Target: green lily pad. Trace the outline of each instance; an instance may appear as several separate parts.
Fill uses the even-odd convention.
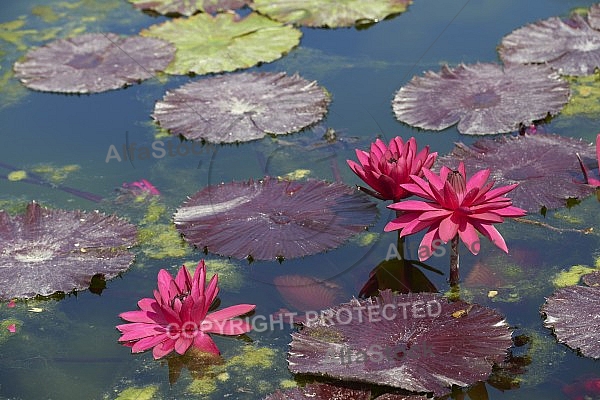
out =
[[[328,27],[332,28],[343,27],[348,27],[356,25],[364,25],[378,22],[389,16],[404,12],[413,0],[376,0],[372,1],[356,0],[339,1],[335,0],[309,0],[300,2],[296,0],[254,0],[250,7],[278,21],[313,27]]]
[[[176,14],[190,16],[199,11],[213,14],[219,11],[232,10],[240,8],[247,4],[250,0],[129,0],[135,8],[152,11],[161,14]]]
[[[233,13],[212,15],[206,14],[198,14],[188,18],[180,18],[157,25],[152,26],[140,33],[143,36],[151,36],[161,38],[174,43],[177,49],[175,59],[164,71],[170,74],[185,74],[189,73],[202,74],[230,71],[253,66],[261,62],[270,62],[279,58],[298,44],[302,34],[299,30],[253,13],[242,19]]]

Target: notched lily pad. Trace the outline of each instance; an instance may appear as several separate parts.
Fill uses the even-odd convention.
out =
[[[547,64],[562,74],[580,76],[593,74],[596,68],[600,67],[600,32],[592,27],[585,18],[577,14],[573,14],[569,19],[565,20],[555,17],[529,24],[514,31],[503,38],[499,50],[500,58],[507,64]],[[596,25],[597,18],[592,15],[592,21]]]
[[[600,287],[570,286],[556,291],[541,308],[541,312],[546,315],[545,326],[553,329],[558,341],[574,349],[578,349],[585,357],[600,358]]]
[[[136,8],[143,10],[147,10],[166,15],[170,15],[174,14],[179,15],[190,16],[200,11],[212,14],[222,11],[233,10],[241,8],[248,4],[250,0],[128,0]]]
[[[455,169],[462,160],[468,170],[477,170],[487,168],[491,169],[491,178],[499,185],[519,184],[510,194],[513,205],[537,213],[544,206],[548,209],[563,208],[569,198],[583,198],[594,194],[594,187],[578,183],[584,179],[575,153],[588,160],[596,160],[595,146],[580,140],[549,134],[538,134],[513,137],[504,137],[492,139],[482,139],[469,146],[458,142],[450,155],[438,158],[436,165],[445,165]]]
[[[317,253],[337,247],[350,237],[374,223],[377,213],[376,205],[354,189],[342,184],[313,180],[303,182],[278,180],[271,177],[259,181],[239,182],[209,186],[195,194],[175,212],[174,221],[177,228],[188,242],[200,248],[222,255],[242,259],[247,257],[257,260],[273,260],[277,258],[294,258]]]
[[[15,76],[27,87],[35,90],[66,93],[96,93],[119,88],[151,78],[155,72],[165,69],[173,59],[175,50],[173,45],[163,40],[138,36],[122,37],[112,33],[90,33],[67,39],[60,39],[28,52],[23,61],[17,61],[14,65]]]
[[[180,18],[152,26],[140,32],[142,36],[157,37],[172,42],[177,48],[174,61],[164,71],[171,74],[186,74],[190,73],[201,74],[224,72],[250,67],[262,62],[270,62],[278,59],[298,44],[302,34],[299,30],[272,20],[258,14],[252,13],[241,19],[233,13],[223,13],[212,16],[208,14],[202,13],[184,19]]]
[[[361,301],[355,299],[323,312],[319,318],[308,319],[300,332],[293,333],[288,356],[289,368],[292,372],[322,375],[342,379],[392,386],[416,392],[432,392],[437,396],[448,394],[452,385],[465,386],[487,378],[492,373],[492,365],[503,360],[508,348],[512,346],[511,331],[501,315],[485,307],[460,301],[451,303],[438,294],[424,293],[394,294],[389,290],[381,292],[380,297]]]
[[[415,77],[397,92],[392,103],[396,118],[404,123],[424,129],[441,130],[458,123],[459,133],[476,135],[491,134],[515,131],[521,124],[526,125],[558,113],[569,100],[569,85],[549,68],[544,66],[520,66],[502,67],[496,64],[479,63],[472,65],[462,64],[455,68],[444,66],[439,73],[429,71],[422,77]]]
[[[164,128],[174,135],[181,135],[190,140],[202,140],[214,143],[226,143],[243,142],[262,138],[266,134],[279,135],[298,131],[319,121],[326,113],[330,98],[326,91],[314,81],[308,81],[297,75],[288,76],[284,73],[240,73],[213,77],[190,83],[172,91],[167,92],[162,101],[157,102],[152,116]]]
[[[29,298],[38,295],[47,296],[59,291],[68,293],[74,290],[87,289],[94,275],[102,274],[107,280],[126,270],[133,261],[134,255],[127,249],[135,244],[136,230],[134,226],[115,216],[108,216],[98,212],[70,211],[47,209],[34,202],[28,205],[25,213],[11,218],[5,211],[0,211],[0,299]]]
[[[254,0],[249,6],[261,13],[281,22],[313,27],[328,27],[332,28],[353,26],[379,22],[388,16],[404,12],[413,0],[375,0],[371,1],[355,0],[344,1],[328,0],[305,0],[301,2],[294,0],[275,1],[271,0]]]

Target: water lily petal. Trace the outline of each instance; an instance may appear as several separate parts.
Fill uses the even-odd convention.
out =
[[[159,359],[173,351],[175,345],[175,341],[173,340],[166,340],[161,343],[157,345],[153,348],[153,355],[154,359]]]
[[[201,331],[195,336],[193,343],[194,347],[202,351],[218,355],[221,353],[218,348],[210,336]]]
[[[210,313],[205,317],[210,320],[217,321],[226,320],[246,314],[255,309],[256,306],[251,304],[240,304],[232,306]]]

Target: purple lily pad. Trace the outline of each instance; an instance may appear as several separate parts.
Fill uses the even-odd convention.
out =
[[[462,64],[455,68],[444,66],[440,73],[429,71],[422,77],[415,77],[397,92],[392,104],[396,118],[404,123],[424,129],[441,130],[458,123],[459,133],[475,135],[492,134],[515,131],[521,124],[529,125],[533,122],[558,113],[569,100],[569,85],[549,68],[542,66],[527,67],[519,65],[503,68],[499,65],[478,63],[473,65]]]
[[[325,383],[312,383],[305,386],[286,390],[278,390],[274,393],[266,397],[265,400],[300,400],[304,399],[321,400],[329,400],[333,399],[340,400],[369,400],[371,397],[371,390],[367,387],[359,387],[355,384],[344,383],[340,382],[335,384]]]
[[[212,14],[222,11],[233,10],[241,8],[248,4],[250,0],[195,0],[191,1],[187,0],[128,0],[137,9],[153,11],[159,14],[170,15],[175,14],[179,15],[190,16],[200,11]]]
[[[297,75],[288,76],[284,73],[239,73],[208,78],[187,84],[166,94],[162,101],[157,102],[152,116],[164,128],[174,135],[181,135],[190,140],[203,140],[214,143],[226,143],[243,142],[262,138],[266,134],[279,135],[298,131],[319,121],[325,114],[330,100],[325,90],[317,85],[315,81],[308,81]]]
[[[592,28],[596,30],[600,30],[600,3],[598,3],[591,6],[588,12],[587,18],[589,26]]]
[[[505,64],[547,64],[561,74],[581,76],[593,74],[596,68],[600,67],[600,31],[595,29],[580,15],[575,14],[567,20],[555,17],[533,23],[520,28],[504,37],[499,48],[499,54]],[[592,16],[592,20],[595,25],[597,20]]]
[[[578,349],[585,357],[600,358],[600,287],[570,286],[558,290],[551,296],[541,308],[541,312],[546,315],[544,326],[553,329],[558,341],[574,349]]]
[[[14,64],[15,75],[27,87],[33,90],[67,93],[96,93],[119,88],[151,78],[156,71],[164,70],[174,58],[175,46],[163,40],[138,36],[122,37],[112,33],[90,33],[66,39],[56,40],[44,46],[31,50],[25,55],[25,59]]]
[[[67,293],[76,290],[86,289],[94,275],[100,274],[107,280],[126,270],[133,261],[134,255],[126,249],[135,244],[136,230],[134,226],[113,215],[108,216],[96,211],[92,212],[56,210],[44,208],[34,202],[28,205],[25,213],[11,218],[5,211],[0,211],[0,299],[29,298],[38,295],[47,296],[59,291]]]
[[[588,286],[591,286],[596,287],[600,286],[600,270],[599,272],[595,272],[588,274],[584,275],[582,278],[583,282]]]
[[[289,369],[293,372],[322,375],[345,380],[352,380],[396,387],[415,392],[432,392],[437,396],[449,393],[451,385],[466,386],[485,379],[492,373],[492,365],[502,361],[512,344],[511,331],[500,314],[485,307],[460,301],[451,303],[438,294],[424,293],[395,294],[388,290],[381,292],[380,297],[362,301],[354,299],[349,302],[322,312],[320,317],[308,319],[300,332],[293,333],[288,356]]]
[[[503,137],[492,139],[481,139],[469,147],[462,143],[457,143],[451,154],[438,158],[435,167],[446,165],[451,168],[456,168],[460,161],[464,162],[467,169],[473,171],[489,168],[491,172],[491,177],[497,185],[519,184],[509,195],[514,205],[530,212],[539,212],[542,207],[553,209],[564,207],[568,198],[584,198],[594,193],[594,187],[576,182],[584,179],[575,153],[579,153],[581,157],[590,161],[596,159],[595,146],[584,141],[552,134],[537,134],[513,137]]]
[[[282,258],[293,258],[314,254],[337,247],[353,235],[364,230],[375,221],[377,213],[376,205],[355,189],[342,184],[313,180],[303,182],[282,180],[268,177],[260,181],[238,182],[209,186],[195,194],[175,212],[174,221],[177,228],[188,242],[198,247],[225,256],[263,260]]]

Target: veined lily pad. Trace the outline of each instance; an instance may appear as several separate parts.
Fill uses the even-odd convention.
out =
[[[240,8],[249,3],[249,0],[128,0],[135,8],[153,11],[160,14],[177,14],[186,16],[190,16],[200,11],[213,14],[219,11],[232,10]]]
[[[313,27],[346,27],[377,22],[391,15],[404,12],[413,0],[375,0],[371,1],[355,0],[338,1],[334,0],[305,0],[301,1],[293,0],[255,0],[249,5],[254,9],[278,21]]]
[[[600,67],[600,31],[593,28],[589,25],[585,18],[577,14],[573,14],[568,20],[554,17],[521,27],[503,38],[499,51],[500,56],[505,64],[547,64],[562,74],[582,76],[594,73],[595,69]]]
[[[340,382],[335,384],[323,383],[312,383],[305,386],[286,390],[278,390],[274,393],[266,397],[264,400],[301,400],[305,399],[320,400],[329,400],[333,399],[340,400],[371,400],[371,391],[367,386],[361,387],[359,385]]]
[[[12,218],[5,211],[0,211],[0,300],[33,297],[37,295],[48,296],[58,291],[67,292],[86,289],[94,275],[101,274],[105,279],[109,279],[126,270],[133,261],[134,255],[127,249],[135,244],[136,228],[122,219],[97,212],[68,211],[47,209],[34,202],[28,205],[25,213]]]
[[[595,146],[580,140],[549,134],[536,134],[513,137],[504,137],[493,139],[482,139],[469,146],[458,142],[451,154],[437,159],[436,166],[445,165],[451,168],[456,168],[460,161],[464,162],[467,169],[476,170],[487,168],[491,169],[491,177],[497,185],[519,184],[510,194],[513,204],[530,212],[539,212],[542,207],[549,209],[565,207],[568,198],[584,198],[594,193],[594,187],[576,182],[584,179],[576,156],[576,152],[585,160],[596,160]]]
[[[226,256],[259,260],[289,259],[314,254],[337,247],[353,235],[362,231],[375,221],[377,213],[376,205],[354,189],[342,184],[313,180],[302,182],[266,178],[260,181],[238,182],[209,186],[196,193],[179,208],[174,216],[175,225],[188,242],[200,248]]]
[[[415,77],[397,92],[392,104],[395,115],[398,120],[423,129],[442,130],[457,123],[459,133],[475,135],[492,134],[515,131],[522,124],[528,125],[532,122],[558,113],[569,100],[569,85],[549,68],[544,66],[523,66],[519,65],[503,68],[499,65],[487,63],[479,63],[472,65],[462,64],[455,68],[444,66],[440,73],[429,71],[422,77]]]
[[[250,14],[242,19],[231,13],[218,14],[214,16],[203,13],[186,18],[177,19],[149,27],[140,33],[143,36],[157,37],[174,43],[177,49],[175,59],[164,72],[172,74],[186,74],[190,73],[203,74],[230,71],[253,66],[261,62],[270,62],[279,58],[298,44],[302,33],[293,27],[285,25],[255,13]]]
[[[67,39],[56,40],[42,47],[31,50],[26,54],[25,60],[14,63],[15,76],[25,85],[34,90],[68,93],[95,93],[123,87],[152,77],[154,72],[162,70],[172,61],[174,54],[174,46],[162,40],[137,36],[123,37],[110,33],[90,33]]]
[[[321,312],[321,317],[308,319],[299,333],[293,333],[288,356],[289,368],[294,373],[316,374],[341,379],[386,385],[416,392],[433,392],[437,397],[449,393],[451,385],[466,386],[487,378],[491,373],[493,364],[502,361],[512,344],[511,331],[501,315],[489,308],[460,301],[451,303],[438,294],[422,293],[395,294],[388,290],[380,292],[380,297],[361,301],[354,299],[349,302]]]
[[[584,356],[600,359],[600,287],[571,286],[560,289],[551,296],[542,307],[541,312],[546,315],[545,326],[553,329],[558,340],[574,349],[579,349]]]
[[[319,121],[326,112],[329,101],[328,93],[313,81],[308,81],[296,75],[288,76],[284,73],[242,73],[213,77],[190,83],[167,93],[162,101],[157,102],[153,116],[163,128],[168,129],[173,135],[181,135],[190,140],[203,140],[215,143],[226,143],[243,142],[262,138],[266,134],[284,134],[298,131]]]

